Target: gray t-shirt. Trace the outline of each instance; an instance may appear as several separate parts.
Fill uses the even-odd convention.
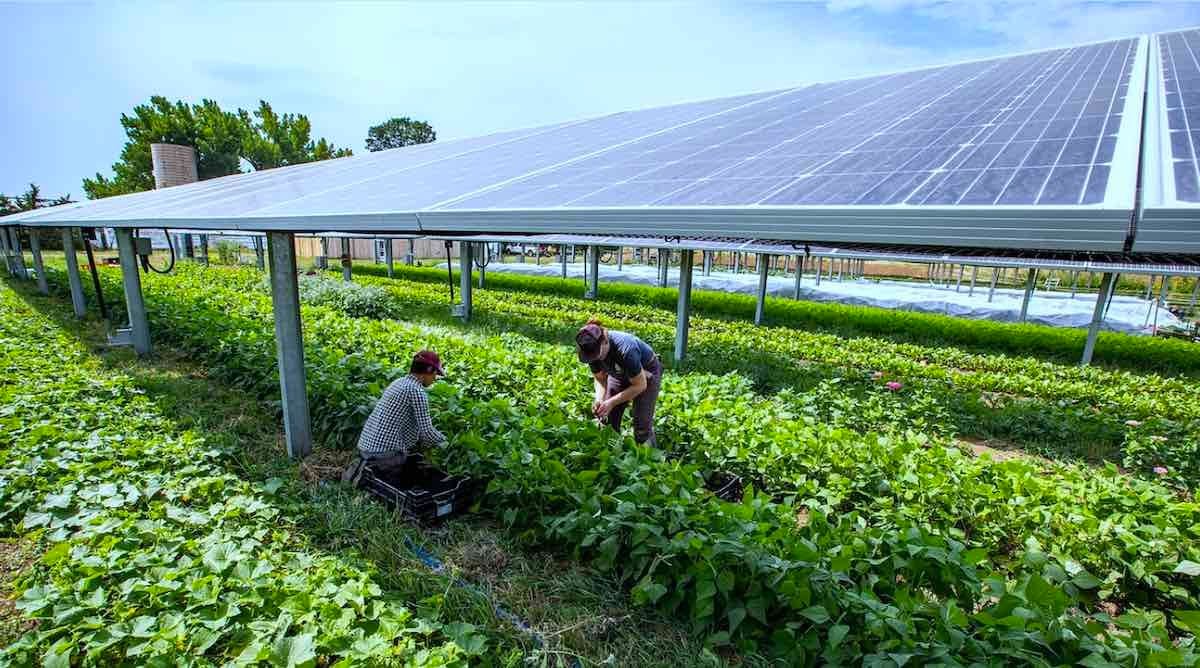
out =
[[[616,330],[608,330],[609,352],[605,358],[589,363],[590,369],[594,372],[605,371],[612,377],[623,382],[639,375],[645,367],[653,365],[656,355],[649,345],[634,335]]]

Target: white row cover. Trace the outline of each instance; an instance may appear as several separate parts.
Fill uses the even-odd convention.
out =
[[[1190,128],[1194,103],[1200,144],[1200,71],[1192,46],[1200,37],[1195,30],[1091,44],[877,76],[620,113],[567,123],[371,153],[19,214],[4,221],[19,224],[378,233],[583,233],[737,237],[825,243],[852,243],[1120,252],[1133,240],[1133,250],[1200,254],[1200,225],[1193,213],[1200,204],[1200,175],[1192,188],[1187,165],[1200,174]],[[1144,215],[1138,217],[1135,197],[1144,126],[1157,132],[1146,143],[1141,175],[1147,186]]]

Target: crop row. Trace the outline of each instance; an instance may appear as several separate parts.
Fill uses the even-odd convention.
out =
[[[272,665],[303,666],[393,661],[406,666],[467,665],[467,654],[456,645],[439,639],[442,626],[414,616],[402,602],[382,592],[367,564],[314,552],[289,530],[291,522],[280,514],[274,489],[253,486],[225,472],[216,453],[194,433],[178,433],[129,379],[99,366],[78,342],[5,288],[0,291],[0,498],[0,530],[46,546],[46,551],[19,582],[17,608],[35,624],[0,653],[4,665]]]
[[[1163,614],[1139,611],[1128,595],[1129,612],[1117,617],[1069,612],[1128,584],[1097,577],[1068,552],[1043,547],[1033,536],[1017,536],[1021,549],[989,566],[986,550],[972,548],[949,527],[923,519],[916,504],[907,513],[844,502],[825,504],[820,496],[774,500],[752,496],[744,505],[730,506],[698,493],[696,463],[666,461],[658,453],[613,440],[578,417],[578,401],[532,404],[586,390],[583,377],[534,399],[529,391],[561,382],[523,372],[564,367],[562,358],[542,354],[547,348],[517,337],[484,340],[444,330],[349,318],[322,308],[305,308],[310,390],[318,432],[355,431],[382,385],[397,372],[394,365],[416,346],[432,344],[447,352],[457,384],[441,384],[433,397],[441,421],[456,437],[448,460],[477,474],[494,476],[489,498],[500,507],[521,508],[504,514],[508,521],[537,540],[562,545],[614,572],[633,585],[635,598],[695,619],[698,628],[716,631],[713,640],[806,653],[810,661],[876,657],[880,651],[915,654],[929,660],[946,655],[995,661],[1004,656],[1078,658],[1100,649],[1092,640],[1101,633],[1109,647],[1134,642],[1133,653],[1155,652]],[[273,396],[273,349],[266,296],[222,289],[212,273],[183,276],[146,282],[156,335],[203,355],[217,373]],[[845,432],[835,447],[878,469],[854,476],[876,483],[870,494],[885,500],[923,500],[922,478],[934,474],[919,461],[926,444],[915,436],[909,449]],[[1120,501],[1136,505],[1130,523],[1153,517],[1171,538],[1152,542],[1148,551],[1188,549],[1195,539],[1179,525],[1181,511],[1162,488],[1136,483]],[[1039,498],[1024,502],[992,496],[977,500],[995,517],[1027,505],[1043,518],[1060,540],[1074,515]],[[1189,575],[1162,573],[1180,567],[1177,552],[1169,565],[1161,553],[1142,565],[1179,604],[1193,599]],[[792,463],[826,431],[799,432],[800,441],[775,443],[781,460]],[[937,443],[948,466],[983,466]],[[995,470],[1032,479],[1039,471],[1017,464]],[[1070,477],[1048,481],[1034,491],[1070,486]],[[1002,567],[1009,577],[991,577],[977,567]],[[1033,619],[1018,621],[1017,608],[1036,611]],[[1075,470],[1085,484],[1096,486],[1097,477]],[[1123,523],[1105,530],[1124,536],[1131,533]],[[481,383],[494,378],[494,392],[480,393]],[[955,482],[943,481],[936,489],[949,495]],[[1121,630],[1106,636],[1108,623]],[[1184,631],[1185,614],[1174,622]],[[1130,656],[1109,652],[1114,661]],[[1153,500],[1139,502],[1139,491]]]
[[[891,344],[875,340],[843,340],[836,337],[695,317],[687,368],[719,373],[733,370],[764,385],[810,391],[836,384],[837,395],[867,395],[880,384],[871,378],[876,371],[902,382],[924,398],[920,406],[909,401],[899,426],[1005,440],[1050,456],[1118,461],[1139,475],[1160,475],[1164,466],[1171,481],[1190,489],[1200,480],[1200,462],[1194,457],[1200,426],[1200,391],[1189,381],[994,356],[973,355],[953,350]],[[612,326],[634,330],[659,350],[669,350],[674,341],[673,316],[658,309],[485,289],[476,293],[475,320],[501,329],[519,331],[544,340],[570,341],[582,313],[597,315]],[[381,314],[378,300],[339,305],[354,315],[413,317],[445,313],[446,295],[429,283],[361,277],[359,281],[388,290],[393,304]],[[865,427],[879,427],[870,420],[886,416],[869,410],[856,421]]]
[[[861,338],[916,344],[920,348],[953,347],[990,355],[1025,357],[1074,365],[1078,361],[1086,333],[1082,330],[954,318],[933,314],[769,297],[766,312],[767,323],[801,330],[830,333],[845,338]],[[1137,373],[1153,372],[1168,375],[1200,375],[1200,351],[1186,342],[1102,332],[1096,347],[1096,363]],[[677,292],[673,289],[608,282],[600,286],[603,303],[650,307],[673,314]],[[740,321],[752,320],[756,302],[752,296],[711,291],[693,291],[693,314],[704,317]],[[577,299],[583,291],[580,281],[489,272],[487,278],[488,287]],[[396,266],[395,275],[404,279],[445,285],[446,270],[427,267]],[[370,264],[355,264],[355,275],[385,276],[384,268]]]

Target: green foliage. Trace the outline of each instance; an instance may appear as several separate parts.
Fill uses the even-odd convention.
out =
[[[242,110],[238,110],[238,117],[248,130],[242,143],[240,156],[258,170],[348,156],[352,154],[351,149],[336,149],[323,138],[314,143],[311,137],[311,123],[304,114],[277,114],[266,101],[260,101],[259,108],[252,113]]]
[[[429,123],[412,119],[408,117],[399,117],[390,119],[381,124],[370,127],[366,140],[366,148],[372,152],[431,142],[436,140],[436,133]]]
[[[849,339],[867,337],[872,341],[911,345],[921,349],[952,346],[962,351],[996,357],[1013,356],[1077,365],[1084,345],[1086,331],[1027,324],[1002,323],[869,307],[810,302],[768,297],[766,315],[768,325],[821,333]],[[1126,335],[1113,332],[1101,332],[1094,357],[1098,365],[1145,374],[1200,376],[1200,346],[1177,340]],[[599,308],[609,305],[635,306],[661,312],[668,318],[675,311],[677,290],[608,282],[601,286],[601,301],[587,303]],[[693,293],[693,314],[741,322],[753,320],[755,297],[696,289]],[[490,288],[573,298],[581,296],[583,290],[579,281],[491,272],[487,279]],[[396,266],[395,275],[406,280],[446,284],[445,268]],[[355,265],[354,272],[384,276],[383,269],[369,264]]]
[[[278,484],[258,487],[230,475],[220,464],[225,455],[205,446],[195,433],[175,433],[153,405],[127,378],[108,372],[94,362],[86,348],[6,290],[0,293],[0,474],[0,528],[7,533],[20,532],[47,546],[40,560],[18,583],[16,607],[37,625],[0,651],[0,665],[352,665],[385,662],[408,666],[466,666],[469,651],[446,639],[462,631],[416,617],[404,602],[383,593],[366,564],[313,552],[291,531],[291,520],[278,509]]]
[[[440,423],[456,445],[440,455],[451,469],[491,478],[487,504],[524,539],[561,548],[626,582],[634,600],[688,620],[713,645],[785,655],[795,664],[880,662],[901,655],[920,664],[1192,663],[1191,615],[1171,612],[1199,605],[1193,564],[1200,563],[1199,509],[1158,484],[1130,479],[1115,470],[972,458],[942,439],[897,431],[869,434],[821,424],[800,393],[756,396],[744,379],[695,373],[665,378],[663,397],[677,402],[659,437],[677,458],[612,437],[586,420],[587,378],[568,349],[512,335],[488,339],[435,327],[351,318],[326,306],[304,308],[309,387],[315,432],[327,439],[349,443],[381,390],[414,348],[433,347],[444,355],[453,382],[436,385],[431,399]],[[213,373],[268,398],[278,396],[268,302],[257,272],[186,268],[173,277],[147,277],[145,288],[156,337],[205,359]],[[765,487],[734,506],[701,491],[704,471],[736,470]],[[887,414],[904,400],[877,385],[847,395],[835,413]]]
[[[236,265],[240,263],[240,256],[242,247],[239,243],[226,239],[222,239],[217,241],[215,248],[217,252],[219,263],[225,265]]]
[[[310,276],[301,276],[299,283],[299,292],[303,301],[310,304],[328,306],[353,317],[364,317],[378,319],[399,317],[402,311],[386,290],[380,287],[331,279],[320,275]]]
[[[277,115],[265,101],[252,113],[239,109],[236,113],[222,110],[216,101],[205,99],[199,104],[190,105],[182,101],[172,103],[162,96],[152,96],[148,104],[135,106],[132,115],[121,114],[121,123],[128,137],[118,161],[114,165],[112,178],[98,173],[94,179],[84,179],[83,186],[88,198],[94,199],[154,189],[150,144],[169,143],[191,146],[196,149],[197,171],[200,180],[241,172],[240,161],[245,158],[256,170],[350,155],[350,149],[336,149],[323,138],[314,143],[310,137],[311,127],[307,117],[301,114]]]

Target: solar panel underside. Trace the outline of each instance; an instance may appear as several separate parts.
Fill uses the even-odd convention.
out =
[[[584,157],[443,204],[450,209],[571,207],[804,205],[1084,205],[1105,203],[1118,136],[1122,127],[1138,40],[1132,39],[802,88]],[[1130,191],[1133,184],[1115,184]]]

